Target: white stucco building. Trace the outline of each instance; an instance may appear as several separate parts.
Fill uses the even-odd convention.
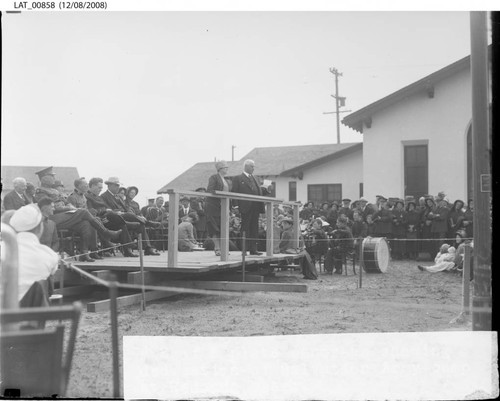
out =
[[[373,200],[376,194],[381,194],[387,197],[421,196],[425,194],[435,195],[440,191],[444,191],[450,200],[471,198],[472,193],[471,170],[471,133],[472,103],[470,65],[470,57],[466,57],[345,117],[341,122],[363,134],[363,170],[364,196]]]

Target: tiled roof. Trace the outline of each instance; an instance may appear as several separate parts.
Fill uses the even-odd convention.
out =
[[[254,160],[256,166],[254,174],[261,177],[278,176],[284,171],[312,162],[316,160],[339,152],[343,153],[351,147],[359,147],[361,143],[328,144],[273,147],[263,147],[255,148],[239,161],[229,162],[228,177],[233,177],[239,174],[243,171],[243,164],[245,160],[250,159]],[[196,164],[157,191],[159,193],[164,193],[169,189],[175,189],[194,190],[200,187],[206,187],[208,184],[208,178],[215,173],[214,162],[202,162]]]

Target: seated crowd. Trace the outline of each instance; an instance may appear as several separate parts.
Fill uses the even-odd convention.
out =
[[[167,227],[168,210],[165,206],[163,198],[159,197],[153,200],[148,207],[142,209],[134,199],[140,190],[134,186],[123,188],[117,177],[112,177],[105,181],[101,178],[93,178],[88,181],[83,177],[74,181],[74,189],[69,195],[65,192],[63,183],[56,180],[51,167],[37,172],[40,182],[40,187],[28,192],[29,185],[23,177],[13,179],[14,190],[5,195],[2,205],[2,221],[7,223],[16,211],[30,204],[36,205],[41,212],[44,229],[40,237],[40,243],[47,246],[56,252],[66,251],[73,255],[74,249],[65,249],[62,245],[64,237],[68,233],[77,238],[77,251],[79,261],[91,262],[109,255],[117,248],[126,257],[138,257],[134,250],[137,246],[135,240],[141,233],[145,255],[159,255],[152,244],[158,231]],[[122,188],[125,192],[121,198]]]
[[[363,198],[353,202],[346,198],[339,202],[305,203],[299,213],[301,242],[296,248],[306,251],[314,264],[323,259],[326,271],[338,273],[342,272],[342,261],[354,252],[358,258],[360,245],[364,237],[384,237],[388,239],[393,259],[417,259],[419,254],[426,253],[430,256],[435,256],[443,242],[456,247],[461,243],[468,243],[472,238],[472,201],[457,200],[451,205],[441,191],[436,197],[427,195],[416,201],[410,197],[404,199],[388,198],[378,195],[374,204]],[[67,196],[63,183],[56,180],[51,167],[37,172],[41,185],[37,188],[20,177],[13,180],[14,190],[5,195],[2,207],[6,219],[11,212],[31,203],[37,204],[42,214],[45,228],[39,241],[55,251],[63,251],[60,237],[68,232],[79,236],[78,251],[80,261],[93,261],[107,256],[117,247],[125,257],[139,256],[133,251],[137,246],[134,240],[141,233],[146,255],[159,255],[156,249],[160,243],[165,250],[166,245],[165,234],[168,227],[168,205],[161,196],[148,200],[148,205],[142,207],[134,200],[140,190],[135,186],[124,187],[116,176],[105,181],[97,177],[88,181],[84,178],[75,179],[73,191]],[[179,217],[179,251],[191,251],[195,249],[213,249],[214,244],[207,234],[204,197],[180,198]],[[285,234],[293,223],[293,208],[285,203],[274,207],[274,230],[277,236],[285,235],[281,245],[277,244],[280,238],[276,237],[276,252],[289,250]],[[237,208],[230,208],[230,250],[241,250],[241,219]],[[259,250],[266,250],[266,218],[261,214],[259,226]],[[198,188],[196,192],[206,192],[206,188]]]

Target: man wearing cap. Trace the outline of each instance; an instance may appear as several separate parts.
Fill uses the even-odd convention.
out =
[[[339,210],[339,216],[343,214],[345,216],[350,220],[352,221],[353,219],[352,214],[352,210],[350,207],[351,199],[347,198],[343,198],[345,199],[342,199],[342,206]]]
[[[110,177],[105,183],[109,189],[99,196],[104,200],[108,208],[117,213],[127,222],[133,224],[127,224],[130,230],[141,234],[145,246],[144,255],[160,255],[151,246],[144,221],[133,213],[129,212],[127,207],[120,197],[117,195],[121,184],[118,177]]]
[[[148,204],[145,206],[141,208],[141,214],[148,219],[151,218],[148,216],[148,212],[149,208],[155,207],[155,198],[148,198]]]
[[[30,204],[22,207],[15,212],[10,220],[10,225],[18,232],[17,236],[19,265],[18,278],[18,299],[21,301],[30,288],[35,282],[47,279],[56,272],[59,259],[58,254],[48,247],[39,243],[39,239],[43,231],[42,214],[39,208],[35,204]],[[46,303],[48,306],[48,298]]]
[[[251,255],[260,255],[261,253],[257,251],[257,245],[259,226],[259,217],[260,213],[264,213],[264,203],[244,200],[234,200],[233,204],[238,207],[241,215],[241,231],[245,233],[247,240],[247,247]],[[232,181],[232,192],[245,194],[262,196],[260,184],[253,175],[255,167],[255,162],[249,159],[244,162],[244,169],[243,173],[235,177]]]
[[[12,181],[14,189],[10,192],[6,194],[3,201],[5,210],[17,210],[23,206],[27,205],[29,203],[26,197],[25,192],[27,188],[27,184],[26,180],[22,177],[17,177]]]
[[[363,197],[361,197],[358,201],[360,215],[361,215],[363,221],[366,222],[366,218],[369,214],[373,214],[375,212],[374,211],[371,204],[369,204],[367,199]]]

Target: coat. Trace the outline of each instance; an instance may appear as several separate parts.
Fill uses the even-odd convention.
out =
[[[3,201],[5,210],[17,210],[23,206],[27,205],[29,203],[25,195],[19,196],[17,192],[13,189],[12,191],[6,194]]]
[[[207,216],[209,215],[215,217],[220,217],[221,213],[221,202],[220,198],[211,197],[207,197],[205,203],[205,212]],[[207,188],[207,192],[213,193],[215,191],[223,191],[224,187],[223,179],[220,174],[215,174],[210,176]],[[230,188],[229,184],[226,179],[227,187]]]
[[[231,192],[252,195],[262,196],[262,191],[259,182],[255,178],[255,185],[251,184],[252,177],[248,177],[243,173],[233,178],[232,183],[232,188]],[[234,200],[234,205],[239,207],[240,213],[245,214],[249,213],[253,209],[258,211],[258,213],[264,213],[265,209],[264,207],[264,203],[260,202],[256,202],[244,200]]]

